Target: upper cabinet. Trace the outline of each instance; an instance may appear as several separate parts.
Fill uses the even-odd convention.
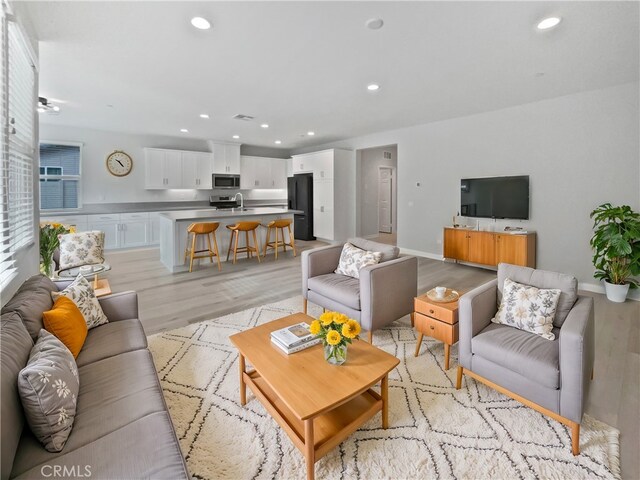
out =
[[[203,189],[208,190],[212,189],[212,183],[213,164],[211,154],[206,152],[197,152],[150,148],[145,148],[145,189]]]
[[[287,159],[248,156],[241,156],[240,183],[240,188],[244,190],[251,189],[287,189],[287,184],[286,176],[287,170]]]
[[[211,143],[213,154],[213,173],[222,174],[241,174],[240,157],[240,144]]]

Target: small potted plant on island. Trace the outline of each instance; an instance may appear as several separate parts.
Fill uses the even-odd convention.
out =
[[[361,328],[360,324],[354,319],[350,319],[347,315],[337,312],[324,312],[318,319],[313,321],[310,326],[310,333],[318,337],[322,338],[324,349],[324,356],[327,362],[333,365],[340,365],[347,361],[347,347],[353,340],[358,339]]]
[[[613,206],[609,203],[604,203],[591,212],[590,216],[594,221],[594,234],[589,243],[594,250],[593,263],[596,268],[594,277],[604,281],[607,298],[614,302],[625,302],[629,288],[638,288],[638,282],[636,278],[640,273],[640,215],[628,206]]]

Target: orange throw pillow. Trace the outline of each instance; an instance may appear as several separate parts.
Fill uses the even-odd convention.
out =
[[[71,352],[76,359],[81,350],[87,336],[88,329],[84,317],[74,302],[69,298],[62,296],[57,299],[54,304],[52,310],[43,312],[44,325],[45,329],[57,337]]]

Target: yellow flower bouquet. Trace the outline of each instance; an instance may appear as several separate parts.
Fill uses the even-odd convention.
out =
[[[41,264],[40,268],[41,272],[51,278],[53,274],[53,253],[59,246],[59,235],[70,233],[75,233],[75,227],[67,227],[61,223],[51,222],[44,222],[40,224],[40,250]]]
[[[347,355],[347,347],[353,340],[358,339],[361,331],[361,326],[356,320],[350,319],[347,315],[337,312],[324,312],[318,319],[313,321],[310,326],[310,333],[322,339],[324,348],[325,359],[330,363],[334,365],[341,365],[346,361]]]

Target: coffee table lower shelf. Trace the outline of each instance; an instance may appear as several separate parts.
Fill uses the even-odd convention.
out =
[[[243,380],[271,415],[287,434],[295,445],[306,456],[308,473],[316,461],[342,442],[347,437],[378,412],[383,410],[384,403],[381,395],[369,388],[358,394],[332,409],[315,417],[304,420],[296,417],[259,374],[254,370],[243,374]]]

